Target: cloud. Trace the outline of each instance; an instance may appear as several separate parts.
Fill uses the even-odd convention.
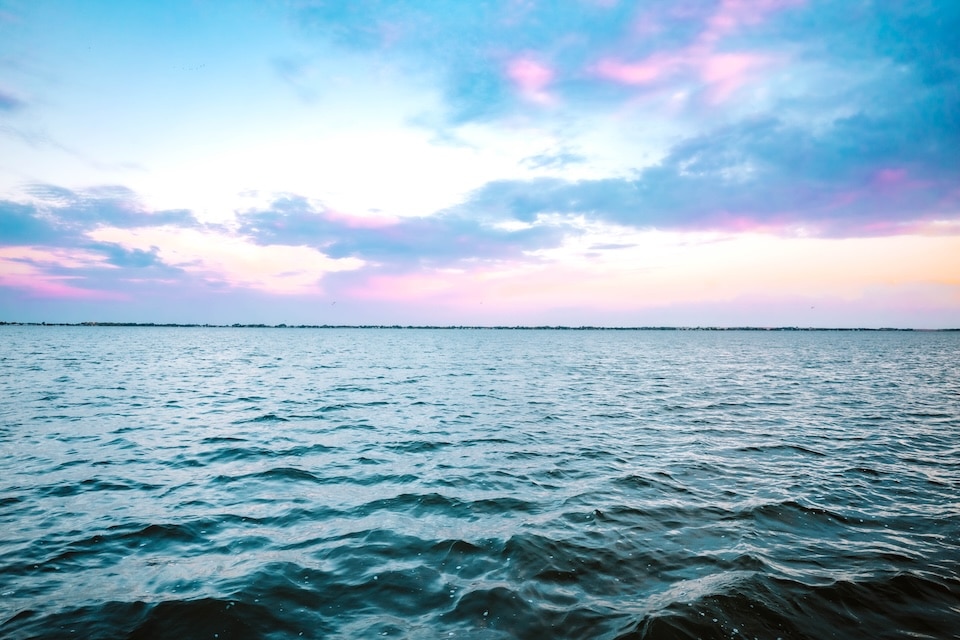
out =
[[[575,153],[565,150],[560,150],[553,153],[546,152],[527,157],[521,160],[522,164],[533,169],[557,169],[565,167],[569,165],[580,164],[587,161],[586,156]]]
[[[103,274],[109,267],[101,254],[81,249],[65,248],[46,248],[7,246],[0,248],[0,289],[7,288],[26,292],[29,297],[81,300],[113,300],[127,298],[121,293],[111,290],[98,280],[98,287],[83,287],[86,282],[85,274]]]
[[[509,228],[497,225],[497,221],[483,216],[463,216],[452,214],[371,222],[367,219],[345,216],[314,206],[302,197],[287,197],[276,201],[266,210],[249,211],[239,215],[239,231],[261,244],[277,244],[314,247],[335,258],[351,257],[389,266],[410,268],[420,265],[441,266],[483,260],[501,260],[519,258],[526,252],[558,245],[565,231],[562,227],[542,225]]]
[[[555,98],[546,90],[554,78],[554,71],[547,65],[531,56],[521,56],[511,60],[507,65],[506,74],[512,82],[522,98],[533,103],[543,105],[549,105],[555,103]]]
[[[425,0],[330,2],[305,0],[294,5],[294,16],[305,34],[327,45],[380,60],[401,76],[437,82],[442,100],[440,124],[457,129],[476,121],[483,124],[533,122],[556,133],[564,143],[588,149],[576,135],[599,118],[622,119],[624,128],[640,128],[665,119],[686,136],[722,136],[738,123],[746,129],[759,120],[778,120],[818,146],[823,142],[822,127],[840,118],[863,117],[895,128],[875,135],[900,138],[899,128],[915,132],[927,121],[941,138],[960,150],[960,5],[953,3],[859,3],[852,6],[818,0],[721,0],[629,2],[473,2],[453,4]],[[537,169],[560,169],[564,164],[532,160],[522,165]],[[286,77],[300,73],[292,62],[279,70]],[[805,189],[824,195],[822,185],[806,184]]]
[[[564,182],[553,178],[515,185],[518,190],[507,199],[501,185],[487,185],[489,199],[473,217],[455,209],[431,218],[380,218],[349,216],[296,196],[280,198],[267,207],[242,213],[235,228],[98,225],[86,232],[56,236],[56,225],[18,236],[25,243],[45,238],[48,244],[0,246],[0,303],[13,309],[25,299],[68,300],[77,305],[69,312],[92,314],[78,319],[102,319],[105,307],[83,307],[81,303],[118,304],[113,316],[145,321],[198,319],[206,322],[217,316],[197,316],[193,308],[229,308],[242,315],[223,319],[253,321],[264,316],[259,307],[274,309],[272,322],[400,322],[503,323],[560,321],[569,312],[591,324],[667,305],[729,301],[740,295],[858,295],[870,283],[955,287],[956,238],[932,237],[813,240],[744,233],[646,232],[596,221],[616,222],[614,215],[642,227],[619,203],[631,204],[628,194],[644,176],[632,180]],[[875,170],[867,184],[874,189],[900,189],[915,179],[909,168]],[[4,220],[56,220],[55,206],[42,215],[33,204],[3,204]],[[687,162],[685,171],[722,170],[723,163],[694,165],[679,150],[667,165]],[[715,228],[724,226],[693,216],[673,228]],[[51,187],[45,190],[47,201],[71,202],[70,194]],[[506,220],[510,211],[527,211],[530,221]],[[244,311],[241,302],[257,298],[258,309]],[[702,140],[683,152],[710,147]],[[309,303],[338,300],[337,307]],[[550,216],[565,207],[568,215]],[[479,206],[479,192],[469,206]],[[164,305],[181,309],[178,316]]]
[[[622,7],[607,7],[578,3],[553,4],[520,2],[478,2],[450,3],[427,0],[360,0],[351,3],[299,2],[293,15],[305,34],[339,47],[389,59],[399,72],[412,76],[432,75],[441,83],[449,120],[455,124],[493,119],[522,108],[539,108],[554,101],[553,79],[566,81],[578,73],[592,45],[614,40],[632,10]]]
[[[137,205],[133,192],[121,187],[105,187],[87,190],[80,194],[54,185],[35,185],[28,190],[35,202],[0,201],[0,265],[5,275],[0,285],[28,291],[32,295],[92,299],[113,299],[135,295],[137,287],[145,283],[172,285],[177,282],[184,288],[256,289],[282,295],[320,294],[319,282],[329,273],[360,268],[365,262],[355,257],[334,256],[300,242],[282,246],[270,241],[256,244],[224,228],[199,225],[188,211],[148,211]],[[334,221],[333,226],[342,229],[352,228]]]
[[[958,152],[944,132],[930,122],[857,116],[839,119],[819,134],[772,118],[747,121],[679,142],[660,164],[638,171],[633,177],[572,181],[550,178],[496,181],[478,189],[458,211],[464,216],[484,214],[531,221],[548,214],[576,215],[640,228],[749,230],[761,229],[826,236],[854,236],[895,234],[921,221],[960,219],[960,191],[957,187]]]
[[[730,99],[738,89],[758,77],[760,71],[774,63],[781,56],[765,53],[763,49],[776,47],[771,40],[762,41],[752,40],[748,45],[735,40],[742,31],[756,29],[774,14],[804,4],[799,0],[722,0],[714,6],[675,8],[672,15],[671,31],[675,32],[677,21],[686,19],[699,27],[699,32],[688,37],[685,43],[664,43],[638,57],[635,49],[621,48],[600,59],[591,69],[595,77],[644,90],[679,87],[686,92],[692,84],[709,105],[716,105]],[[647,13],[641,22],[647,36],[661,32],[660,23],[668,14],[655,19]],[[728,42],[733,37],[733,46]]]
[[[13,251],[7,258],[29,266],[38,286],[47,281],[49,291],[60,291],[54,285],[69,277],[75,290],[125,290],[131,280],[182,282],[186,286],[213,286],[254,289],[289,295],[321,294],[320,282],[326,274],[363,269],[410,272],[486,262],[492,263],[529,258],[530,252],[558,246],[569,229],[556,225],[501,225],[494,219],[449,215],[409,218],[354,217],[314,205],[298,195],[277,199],[269,207],[238,214],[236,228],[200,226],[189,211],[149,211],[138,205],[136,195],[122,187],[102,187],[78,192],[53,185],[34,185],[27,189],[32,202],[0,201],[0,221],[5,231],[1,241]],[[17,280],[21,287],[30,278]]]
[[[55,241],[62,236],[52,222],[40,214],[34,205],[6,200],[1,200],[0,208],[0,245],[47,244]]]
[[[428,0],[360,0],[349,3],[333,3],[309,0],[295,4],[294,17],[305,33],[326,43],[390,60],[402,74],[415,75],[432,74],[440,81],[451,124],[461,124],[474,120],[487,120],[546,106],[587,104],[629,97],[611,92],[597,80],[607,79],[635,86],[658,81],[680,86],[692,81],[704,85],[708,99],[722,102],[777,57],[767,50],[783,46],[767,35],[803,2],[788,0],[729,0],[689,3],[658,1],[637,5],[633,3],[585,2],[555,3],[498,1],[453,4]],[[297,65],[286,62],[278,66],[278,74],[287,81],[300,73]],[[802,33],[802,39],[811,39],[812,33]]]
[[[140,204],[135,193],[124,186],[99,186],[80,191],[73,191],[59,186],[44,184],[31,184],[24,191],[33,198],[38,208],[57,220],[59,226],[77,231],[88,230],[101,225],[107,225],[127,228],[149,226],[172,225],[182,227],[195,227],[199,224],[191,212],[184,210],[149,211]]]
[[[139,269],[163,265],[158,256],[158,248],[154,246],[148,250],[136,249],[127,249],[119,244],[102,242],[92,244],[89,246],[106,255],[108,263],[118,267]]]
[[[37,184],[26,187],[25,192],[31,196],[31,203],[0,199],[0,246],[52,247],[60,249],[66,248],[102,254],[110,265],[134,268],[163,266],[153,250],[130,252],[115,244],[91,241],[89,233],[103,227],[134,228],[172,226],[183,229],[197,228],[199,224],[190,212],[181,210],[149,211],[139,205],[135,194],[127,188],[118,186],[96,187],[80,192],[53,185]]]
[[[137,229],[103,228],[89,234],[97,243],[109,243],[123,250],[110,252],[111,263],[124,262],[139,268],[143,263],[171,265],[183,274],[180,280],[186,283],[216,284],[226,289],[255,289],[282,295],[321,294],[320,283],[327,274],[357,269],[363,266],[363,261],[353,258],[336,258],[316,249],[301,245],[255,244],[242,237],[220,230],[179,229],[170,227]]]
[[[391,60],[411,75],[434,74],[441,87],[450,124],[463,125],[472,121],[534,122],[556,134],[561,144],[590,150],[577,133],[600,118],[621,122],[625,131],[661,122],[677,128],[671,147],[655,149],[656,166],[617,157],[619,174],[596,180],[501,180],[482,187],[446,223],[491,212],[529,222],[545,212],[580,214],[623,224],[672,228],[758,228],[838,236],[900,233],[935,220],[953,220],[957,214],[956,184],[960,170],[960,3],[861,3],[851,6],[817,0],[716,0],[636,3],[532,3],[502,2],[449,4],[424,1],[383,2],[364,0],[353,3],[300,2],[296,14],[305,32],[342,48]],[[558,172],[580,159],[560,151],[521,159],[523,168]],[[606,159],[595,146],[579,168],[586,177],[592,161]]]
[[[42,184],[29,186],[24,190],[30,197],[29,203],[0,199],[0,248],[5,276],[3,285],[33,292],[32,295],[98,300],[124,298],[115,290],[124,288],[123,280],[136,276],[157,279],[179,279],[183,270],[162,261],[156,247],[128,248],[114,242],[96,240],[90,235],[103,228],[125,228],[130,229],[169,226],[180,229],[192,229],[199,225],[187,211],[149,211],[140,206],[134,193],[123,187],[99,187],[77,192],[59,186]]]

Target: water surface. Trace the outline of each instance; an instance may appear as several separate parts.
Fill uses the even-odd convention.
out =
[[[0,638],[369,638],[958,638],[960,627],[960,333],[241,329],[211,328],[0,327]]]

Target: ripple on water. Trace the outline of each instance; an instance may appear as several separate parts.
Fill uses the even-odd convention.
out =
[[[1,327],[0,413],[0,636],[7,638],[440,638],[956,638],[960,623],[959,485],[960,334],[865,333],[242,330]]]

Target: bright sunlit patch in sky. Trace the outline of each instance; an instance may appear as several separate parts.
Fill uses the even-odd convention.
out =
[[[5,1],[0,12],[0,320],[88,320],[100,301],[103,319],[205,321],[229,311],[241,322],[326,322],[335,301],[339,323],[585,324],[759,324],[959,326],[960,322],[960,93],[960,5],[941,3],[838,4],[813,0],[705,0],[701,2],[491,2],[485,3],[268,1],[131,3],[114,0]]]

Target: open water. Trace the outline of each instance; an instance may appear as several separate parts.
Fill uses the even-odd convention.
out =
[[[0,327],[0,637],[7,638],[567,638],[960,638],[960,333],[245,329],[185,328]]]

